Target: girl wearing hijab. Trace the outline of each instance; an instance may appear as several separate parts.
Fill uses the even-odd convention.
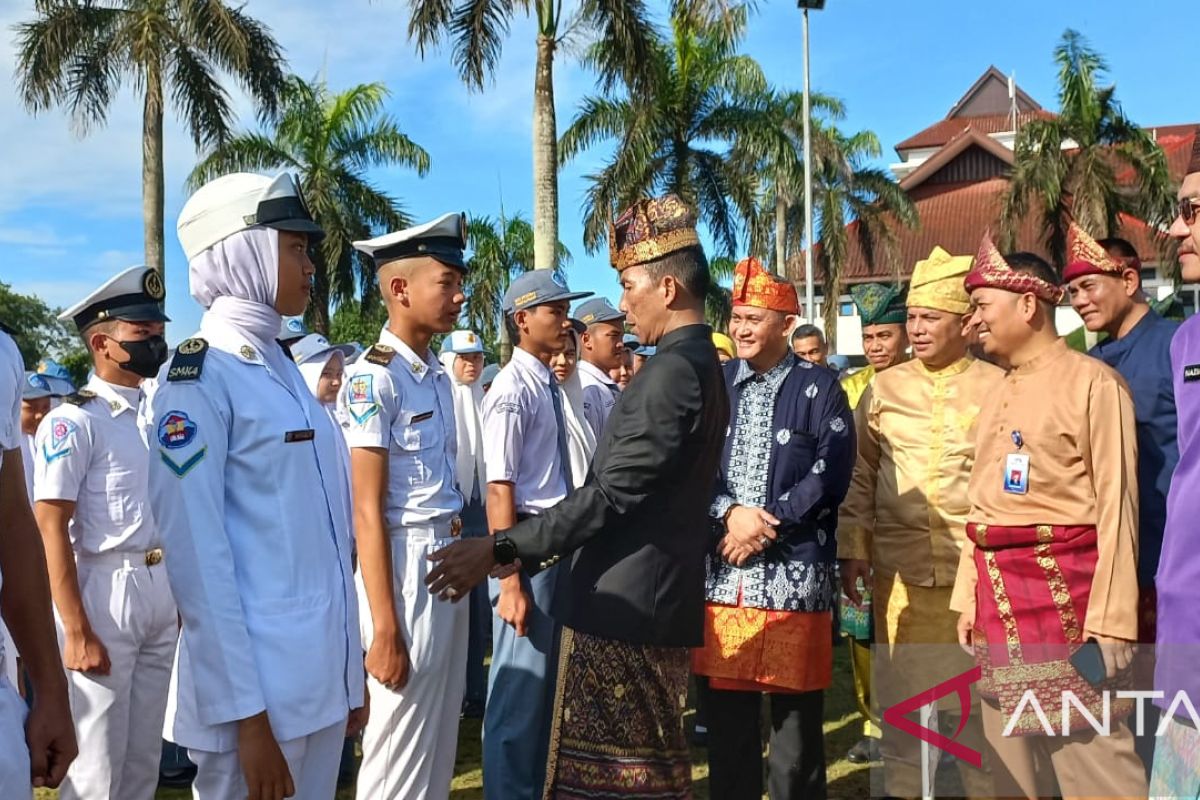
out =
[[[567,430],[567,443],[574,489],[582,486],[589,472],[591,460],[597,445],[596,437],[584,414],[583,387],[576,369],[582,325],[572,320],[571,336],[566,347],[551,359],[550,367],[562,389],[564,420]]]
[[[447,335],[438,358],[450,379],[457,436],[456,474],[458,487],[464,498],[462,535],[469,538],[487,536],[488,532],[484,501],[486,490],[480,420],[483,395],[484,354],[481,339],[472,331],[458,330]],[[491,607],[487,589],[486,585],[473,588],[469,602],[469,630],[466,685],[462,713],[469,718],[482,718],[487,698],[487,672],[485,662],[491,634]]]
[[[342,430],[342,421],[336,413],[337,396],[342,384],[347,361],[355,351],[355,346],[348,344],[332,346],[325,337],[318,334],[309,334],[291,344],[289,349],[309,390],[325,410],[333,424],[339,454],[348,482],[350,477],[349,451]]]
[[[309,390],[300,371],[276,339],[283,316],[304,313],[314,270],[307,248],[323,235],[305,208],[294,178],[233,174],[209,182],[190,198],[181,212],[177,233],[188,258],[191,294],[204,309],[198,336],[182,342],[160,374],[148,417],[147,439],[158,452],[151,462],[151,502],[164,538],[167,570],[183,622],[168,711],[167,737],[187,748],[198,769],[193,788],[196,800],[279,799],[326,800],[334,794],[346,726],[358,726],[364,691],[364,673],[351,559],[351,500],[335,423]]]

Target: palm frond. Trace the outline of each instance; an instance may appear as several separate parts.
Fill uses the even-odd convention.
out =
[[[483,91],[486,77],[493,72],[499,61],[503,42],[509,31],[509,20],[514,10],[512,0],[465,0],[452,11],[448,26],[453,42],[453,61],[462,79],[469,89]]]
[[[201,55],[185,44],[179,43],[171,53],[168,62],[172,104],[184,119],[197,149],[223,141],[229,136],[232,112],[228,95]]]

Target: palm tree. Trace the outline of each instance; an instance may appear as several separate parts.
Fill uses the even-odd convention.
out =
[[[895,225],[914,227],[919,224],[919,217],[912,201],[886,170],[865,165],[866,160],[880,157],[881,150],[878,138],[871,132],[860,132],[848,137],[830,125],[818,135],[837,145],[834,157],[813,158],[813,200],[819,246],[814,252],[815,264],[823,275],[822,286],[824,327],[831,350],[836,347],[837,317],[844,269],[849,248],[849,223],[853,221],[858,242],[868,265],[873,269],[879,261],[890,262],[895,270]],[[793,206],[788,224],[797,229],[802,229],[803,210]],[[793,269],[797,266],[794,259],[788,266]]]
[[[674,191],[694,207],[715,240],[720,255],[735,256],[739,230],[755,211],[757,179],[753,171],[742,170],[727,150],[752,128],[765,128],[775,122],[762,104],[769,88],[761,67],[751,57],[735,52],[740,29],[699,23],[686,16],[674,16],[671,21],[672,41],[657,43],[644,70],[650,74],[644,87],[628,84],[582,100],[578,114],[560,140],[560,162],[564,165],[596,144],[616,140],[615,153],[600,172],[587,176],[591,183],[584,202],[585,245],[591,253],[602,244],[613,212],[648,194]],[[614,57],[607,42],[601,42],[590,51],[589,62],[602,66]]]
[[[196,186],[216,175],[239,170],[260,171],[287,170],[299,173],[307,204],[327,235],[314,253],[317,269],[309,315],[313,329],[328,333],[331,301],[344,302],[358,294],[365,297],[375,289],[375,268],[368,258],[352,249],[353,240],[368,238],[378,229],[397,230],[412,224],[396,199],[372,185],[365,173],[372,168],[398,165],[411,168],[423,177],[431,167],[428,153],[403,133],[394,119],[382,111],[388,93],[383,83],[361,84],[333,94],[322,80],[308,82],[294,75],[288,78],[281,97],[281,112],[267,133],[245,132],[218,145],[199,162],[188,181]]]
[[[712,259],[709,263],[710,283],[708,292],[705,298],[705,312],[706,322],[716,331],[727,333],[732,309],[732,290],[723,285],[732,281],[736,264],[732,258],[722,256]]]
[[[804,172],[803,157],[803,100],[801,92],[770,92],[761,102],[770,124],[754,126],[739,135],[731,153],[739,169],[762,176],[758,206],[749,226],[749,250],[753,253],[773,252],[772,266],[777,274],[785,274],[789,250],[798,251],[802,246],[803,225],[793,224],[798,212],[803,217]],[[813,126],[811,144],[815,161],[837,159],[839,143],[828,135],[829,127]],[[821,112],[828,121],[844,119],[845,107],[841,101],[817,92],[810,97],[812,112]]]
[[[1072,217],[1098,238],[1116,234],[1120,212],[1139,217],[1154,226],[1166,226],[1174,215],[1173,194],[1164,154],[1150,135],[1126,117],[1115,97],[1115,85],[1099,86],[1109,66],[1078,32],[1068,29],[1054,53],[1058,74],[1060,111],[1056,118],[1030,121],[1017,133],[1012,179],[1001,200],[1001,228],[1004,245],[1012,247],[1021,221],[1032,211],[1038,214],[1047,245],[1056,263],[1064,263],[1068,222]],[[1122,185],[1119,172],[1132,174],[1133,186]]]
[[[70,112],[74,126],[81,134],[105,122],[112,101],[123,84],[130,83],[143,97],[143,214],[146,264],[162,272],[164,261],[164,205],[163,112],[167,97],[185,121],[197,149],[223,141],[228,136],[234,116],[229,96],[217,78],[221,72],[233,77],[257,103],[263,118],[274,113],[284,80],[282,51],[267,27],[246,14],[241,7],[218,0],[34,0],[35,20],[16,26],[18,53],[17,74],[22,101],[33,114],[61,104]]]
[[[632,75],[647,58],[654,39],[644,0],[582,0],[566,25],[562,0],[538,0],[515,3],[510,0],[460,0],[456,6],[449,0],[410,0],[412,11],[408,30],[423,57],[426,49],[439,43],[443,36],[453,41],[453,59],[462,79],[471,90],[482,91],[487,79],[495,70],[512,17],[519,10],[533,8],[537,18],[537,27],[533,117],[534,263],[537,268],[555,268],[558,236],[557,132],[553,75],[554,55],[561,42],[560,32],[586,31],[611,44],[615,52],[623,53],[617,70]]]
[[[500,312],[503,296],[513,278],[534,268],[534,229],[520,214],[505,219],[503,213],[497,220],[487,216],[470,217],[468,221],[468,246],[471,251],[466,282],[466,301],[463,311],[465,324],[482,338],[488,350],[499,350],[502,362],[506,364],[512,352],[504,327],[500,323]],[[555,261],[557,274],[565,279],[564,267],[571,260],[571,253],[559,242]]]

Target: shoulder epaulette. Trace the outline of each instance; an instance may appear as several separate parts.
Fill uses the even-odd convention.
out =
[[[190,338],[180,344],[171,362],[166,379],[171,382],[195,380],[200,378],[209,345],[205,339],[199,338]]]
[[[365,361],[382,366],[388,366],[394,358],[396,354],[395,349],[385,344],[377,343],[371,347],[364,357]]]
[[[84,388],[62,398],[63,402],[77,406],[81,406],[97,396],[96,393]]]

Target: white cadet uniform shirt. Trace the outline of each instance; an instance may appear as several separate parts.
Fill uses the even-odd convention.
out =
[[[162,545],[149,502],[148,479],[150,457],[139,420],[139,390],[113,386],[93,375],[84,388],[97,396],[77,405],[67,401],[49,413],[39,425],[34,444],[35,471],[34,497],[35,501],[66,500],[77,504],[68,528],[72,547],[78,553],[143,552]]]
[[[536,514],[557,504],[567,495],[550,383],[555,379],[550,369],[530,353],[518,347],[514,349],[512,360],[497,375],[484,399],[482,409],[482,428],[486,481],[491,482],[513,482],[517,513]]]
[[[152,402],[148,438],[154,450],[150,478],[151,497],[164,538],[169,576],[183,620],[167,724],[167,738],[192,749],[223,753],[236,747],[236,721],[267,710],[277,740],[286,741],[310,735],[345,719],[350,708],[363,705],[363,671],[351,561],[350,493],[335,449],[340,446],[327,413],[312,396],[290,358],[283,374],[270,368],[246,335],[220,320],[205,318],[200,333],[209,344],[199,379],[166,381],[172,361],[164,365]]]
[[[590,362],[579,359],[577,370],[583,390],[584,415],[599,442],[608,418],[616,403],[619,392],[619,386],[606,372]]]
[[[344,435],[349,448],[383,448],[388,450],[388,480],[385,507],[387,529],[448,523],[463,509],[463,498],[454,483],[457,447],[454,412],[449,380],[440,362],[430,354],[423,359],[385,327],[378,342],[396,351],[388,366],[369,362],[365,354],[349,367],[339,396],[339,412],[349,420]]]

